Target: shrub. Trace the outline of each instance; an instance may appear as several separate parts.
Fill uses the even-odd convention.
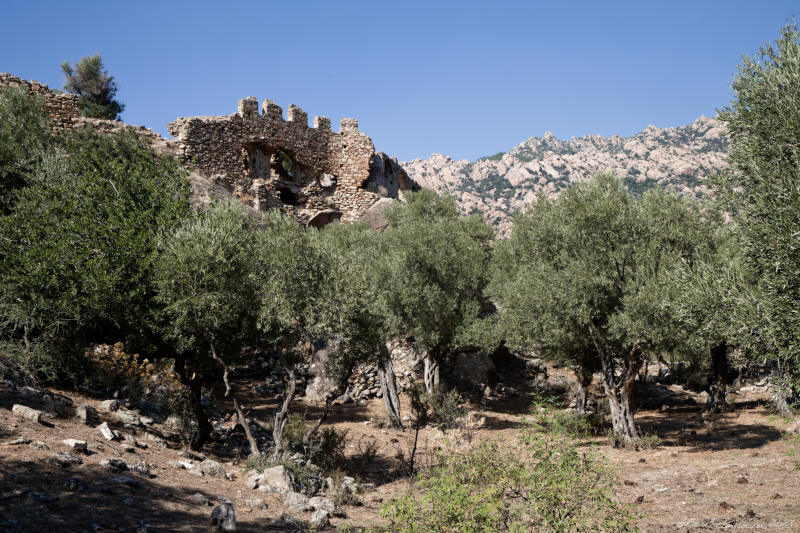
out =
[[[647,449],[655,449],[662,445],[662,441],[656,434],[643,435],[636,439],[629,441],[621,438],[610,430],[607,432],[607,438],[610,445],[616,448],[625,448],[638,450]]]
[[[348,442],[347,435],[347,431],[336,431],[334,428],[326,427],[313,436],[307,444],[305,451],[307,459],[321,468],[325,471],[330,471],[335,469],[344,467],[345,463],[345,459],[344,450]]]
[[[455,390],[446,390],[440,387],[429,393],[425,394],[424,399],[430,410],[432,419],[440,430],[454,429],[460,427],[462,420],[466,414],[466,410],[462,403],[461,395]]]
[[[613,497],[613,478],[607,466],[589,453],[579,452],[571,439],[546,436],[527,430],[522,435],[520,446],[508,447],[496,442],[486,443],[468,454],[445,458],[440,465],[420,475],[416,490],[386,504],[381,512],[391,523],[389,530],[419,533],[445,531],[473,532],[484,531],[636,531],[633,512]]]

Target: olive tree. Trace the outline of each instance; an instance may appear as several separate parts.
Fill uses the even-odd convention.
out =
[[[127,340],[139,345],[150,344],[158,336],[152,303],[155,292],[152,263],[157,253],[158,238],[189,213],[189,186],[184,172],[172,157],[159,155],[132,133],[105,135],[81,129],[68,137],[59,149],[44,154],[26,178],[26,185],[17,192],[12,212],[0,218],[0,336],[20,346],[19,357],[28,368],[47,378],[58,378],[69,372],[67,361],[89,342]]]
[[[240,351],[242,345],[254,338],[259,289],[256,257],[257,247],[255,224],[239,203],[232,201],[214,205],[206,211],[199,212],[164,237],[156,264],[156,280],[158,288],[158,300],[163,304],[166,317],[165,334],[174,342],[176,351],[176,372],[191,392],[193,411],[198,424],[198,431],[191,445],[199,449],[210,435],[212,428],[201,402],[202,383],[207,374],[218,375],[213,369],[222,369],[227,396],[230,392],[227,376],[228,360]],[[234,406],[251,443],[251,453],[259,454],[235,397]]]
[[[341,391],[344,387],[356,364],[372,363],[377,367],[387,416],[392,424],[402,427],[400,404],[393,365],[387,347],[388,333],[385,292],[381,266],[384,258],[381,236],[364,224],[349,224],[335,223],[327,226],[320,234],[322,244],[329,250],[331,277],[325,291],[325,317],[323,330],[328,338],[336,339],[337,357],[329,359],[329,372]]]
[[[43,100],[40,96],[32,94],[23,86],[0,88],[0,215],[8,214],[12,209],[17,191],[27,185],[48,149],[56,143],[56,139],[51,133],[51,122]]]
[[[488,280],[489,252],[493,231],[478,215],[460,216],[452,197],[438,197],[433,191],[424,190],[414,193],[406,193],[407,203],[397,205],[387,210],[388,227],[382,235],[386,257],[384,279],[386,295],[386,306],[390,331],[396,336],[410,336],[424,351],[424,380],[427,391],[432,392],[440,383],[440,364],[449,351],[458,347],[460,341],[476,320],[485,304],[484,289]]]
[[[287,381],[282,404],[276,412],[273,426],[274,458],[280,457],[284,452],[283,434],[288,417],[289,408],[295,396],[297,384],[296,367],[312,356],[323,314],[324,290],[329,282],[330,274],[329,259],[317,241],[313,232],[304,228],[293,218],[274,210],[265,214],[257,231],[256,250],[258,297],[256,311],[260,342],[277,351],[280,363],[286,373]]]
[[[672,264],[691,259],[703,243],[705,215],[696,204],[659,190],[637,197],[626,191],[622,181],[610,175],[601,175],[568,189],[555,199],[541,197],[524,212],[515,217],[511,237],[499,245],[489,293],[497,302],[502,330],[514,333],[508,337],[513,346],[528,348],[538,344],[578,365],[600,368],[604,391],[609,403],[613,431],[622,439],[629,442],[638,439],[632,402],[636,377],[647,353],[661,348],[665,341],[663,330],[652,331],[641,324],[653,322],[650,317],[659,307],[647,303]]]
[[[800,169],[800,37],[796,22],[791,22],[782,29],[774,44],[766,44],[753,56],[744,58],[731,83],[733,100],[719,112],[719,118],[725,123],[730,139],[729,168],[714,184],[715,193],[721,198],[737,225],[737,232],[742,248],[743,268],[759,297],[758,305],[750,316],[743,316],[738,328],[746,330],[757,328],[759,333],[751,338],[751,345],[763,344],[767,357],[779,367],[778,403],[787,412],[786,397],[796,397],[800,388],[800,190],[797,185]]]

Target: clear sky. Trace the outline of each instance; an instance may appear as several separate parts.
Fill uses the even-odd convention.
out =
[[[6,0],[0,7],[0,70],[61,88],[60,62],[99,52],[120,87],[118,97],[127,107],[121,118],[166,134],[166,124],[178,116],[230,114],[236,110],[237,99],[250,95],[274,100],[286,110],[292,102],[312,115],[329,116],[337,129],[340,117],[355,117],[378,149],[403,160],[439,153],[470,159],[506,150],[527,138],[551,131],[560,138],[593,134],[630,136],[651,124],[661,127],[683,125],[703,114],[711,116],[730,99],[729,81],[743,54],[753,54],[763,43],[774,40],[783,24],[800,10],[798,1],[601,1],[435,2],[398,1],[190,2],[166,0],[46,2]]]

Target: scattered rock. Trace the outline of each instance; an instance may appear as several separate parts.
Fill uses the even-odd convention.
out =
[[[88,445],[86,441],[74,439],[66,439],[61,442],[73,451],[84,453],[88,452]]]
[[[37,410],[20,404],[14,404],[12,408],[12,413],[18,417],[28,419],[33,421],[37,423],[41,423],[43,414],[42,411]]]
[[[298,512],[314,511],[314,506],[309,505],[307,496],[294,492],[289,492],[285,494],[284,502],[285,506],[289,508],[291,511]]]
[[[322,529],[326,527],[329,523],[329,514],[326,510],[318,509],[312,515],[309,521],[309,527],[313,529]]]
[[[100,403],[100,409],[106,412],[113,412],[118,410],[120,406],[120,402],[115,399],[110,399]]]
[[[736,479],[736,483],[742,484],[746,483],[750,482],[749,481],[746,477],[742,476]]]
[[[116,472],[121,472],[129,470],[128,464],[123,461],[118,459],[112,458],[101,460],[100,465],[109,469]]]
[[[334,501],[328,498],[320,497],[313,497],[308,500],[308,504],[316,510],[323,510],[327,512],[330,516],[335,516],[343,513],[337,507]]]
[[[206,459],[197,465],[197,469],[203,474],[208,475],[214,477],[224,477],[226,473],[224,467],[219,463],[210,459]]]
[[[635,501],[636,504],[640,504],[644,503],[645,499],[644,495],[640,495],[642,496],[637,497]]]
[[[112,478],[108,481],[110,484],[125,485],[133,488],[137,488],[140,486],[140,482],[128,476],[117,476]]]
[[[285,493],[293,491],[293,481],[292,476],[288,469],[282,465],[279,465],[265,470],[256,484],[259,491],[267,493]]]
[[[263,499],[250,499],[245,501],[245,505],[250,508],[260,510],[267,509],[267,505]]]
[[[132,466],[130,469],[134,472],[143,476],[144,477],[151,478],[156,477],[151,472],[152,465],[144,461],[140,461]]]
[[[198,492],[191,495],[187,498],[189,501],[198,505],[205,506],[210,504],[209,499],[203,494]]]
[[[634,486],[637,484],[633,481],[629,480],[624,480],[624,485],[629,486]]]
[[[132,454],[136,452],[136,449],[132,446],[128,444],[122,443],[121,445],[120,443],[120,447],[124,452],[128,453],[132,453]]]
[[[7,441],[0,443],[0,446],[5,446],[22,445],[27,444],[31,442],[30,439],[28,439],[24,437],[18,437],[18,438]]]
[[[653,492],[664,492],[669,491],[669,488],[665,486],[661,485],[654,485],[652,488]]]
[[[50,451],[50,447],[45,443],[40,441],[32,441],[29,446],[34,449],[38,449],[46,451]]]
[[[722,502],[720,502],[719,507],[720,509],[725,510],[732,510],[736,508],[732,505],[724,501]]]
[[[642,464],[645,464],[647,462],[645,458],[640,458],[638,462]]]
[[[118,420],[124,424],[132,425],[137,426],[141,425],[140,417],[134,413],[130,411],[122,409],[116,410],[116,416]]]
[[[223,503],[214,508],[211,517],[211,523],[215,526],[217,530],[224,531],[235,531],[236,529],[235,512],[232,504],[228,503]]]
[[[67,468],[71,466],[76,465],[82,464],[83,461],[79,458],[66,452],[58,452],[53,454],[47,458],[46,462],[52,465],[57,466],[64,468]]]
[[[285,529],[300,529],[304,527],[303,523],[295,518],[291,515],[287,513],[282,513],[278,519],[273,525],[275,527]]]
[[[91,406],[87,405],[80,405],[76,410],[76,417],[80,419],[85,425],[93,427],[99,423],[99,415],[96,409]]]
[[[98,429],[105,439],[111,441],[119,439],[119,433],[111,429],[106,422],[104,422],[98,426]]]
[[[781,494],[777,493],[776,493],[770,498],[775,499],[781,499],[784,497]]]
[[[757,516],[755,512],[751,509],[747,509],[749,510],[745,513],[745,517],[748,518],[754,518]]]
[[[137,448],[143,449],[147,449],[148,448],[147,444],[143,443],[139,441],[132,435],[125,435],[124,438],[125,442],[129,445],[133,445]]]

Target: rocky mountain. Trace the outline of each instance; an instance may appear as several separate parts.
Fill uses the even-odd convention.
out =
[[[504,233],[509,229],[511,214],[535,199],[538,194],[554,195],[577,182],[585,180],[600,172],[611,172],[625,179],[633,191],[642,192],[658,184],[688,196],[699,198],[707,194],[706,177],[724,168],[728,144],[723,125],[713,118],[701,117],[689,125],[662,129],[651,125],[641,132],[630,137],[593,135],[561,141],[548,131],[542,138],[532,137],[507,152],[481,158],[474,162],[464,160],[456,161],[445,155],[435,154],[426,160],[418,159],[401,163],[409,176],[422,186],[455,196],[464,213],[480,212]]]

